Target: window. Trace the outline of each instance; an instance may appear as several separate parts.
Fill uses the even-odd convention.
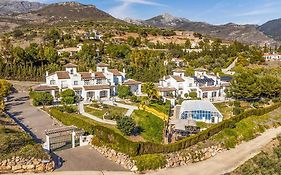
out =
[[[78,85],[78,81],[74,81],[74,85]]]
[[[56,83],[56,81],[55,80],[51,80],[50,83],[50,85],[55,85]]]
[[[203,98],[207,98],[208,96],[208,92],[204,92],[203,94]]]
[[[215,91],[213,92],[212,93],[212,97],[216,97],[217,96],[217,92]]]
[[[84,85],[90,85],[90,81],[89,80],[85,80],[84,83]]]
[[[98,84],[102,84],[102,79],[97,79],[96,83]]]
[[[72,68],[70,71],[70,74],[73,74],[74,72]]]
[[[189,87],[192,87],[192,83],[189,83]]]

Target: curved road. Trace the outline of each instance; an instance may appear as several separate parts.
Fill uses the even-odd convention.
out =
[[[276,128],[268,130],[258,137],[250,141],[242,143],[235,148],[221,153],[207,160],[185,166],[162,170],[151,174],[156,175],[169,175],[173,174],[180,175],[194,175],[192,174],[201,175],[219,175],[227,173],[232,171],[249,159],[253,157],[260,152],[262,148],[270,142],[273,138],[277,137],[277,135],[281,134],[281,127]]]

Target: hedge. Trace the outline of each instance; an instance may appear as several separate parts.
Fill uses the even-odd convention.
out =
[[[162,154],[146,154],[148,155],[143,155],[134,157],[135,162],[137,167],[139,171],[148,170],[155,170],[160,168],[164,168],[167,163],[166,159],[165,158]]]
[[[66,125],[75,125],[79,128],[82,128],[86,131],[95,135],[95,143],[97,140],[104,145],[116,150],[132,156],[147,154],[164,153],[168,153],[178,151],[189,147],[197,143],[205,140],[216,134],[226,128],[234,128],[236,123],[243,119],[253,115],[260,116],[265,114],[280,107],[281,103],[277,103],[267,108],[253,109],[249,110],[231,118],[223,121],[199,133],[186,138],[175,143],[166,145],[147,142],[132,142],[122,135],[111,129],[107,127],[98,124],[92,120],[87,118],[80,115],[70,115],[57,110],[53,107],[50,111],[50,114],[62,122]]]

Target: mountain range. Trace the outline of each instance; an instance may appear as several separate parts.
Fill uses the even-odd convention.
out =
[[[213,25],[208,23],[202,22],[196,22],[189,20],[185,18],[175,17],[169,14],[164,14],[145,20],[140,20],[126,19],[127,22],[132,23],[138,25],[148,25],[158,27],[162,27],[181,30],[186,30],[200,33],[211,36],[220,38],[226,40],[236,40],[240,42],[252,44],[265,45],[263,44],[273,45],[279,42],[281,38],[281,34],[280,30],[276,32],[274,31],[281,28],[275,27],[270,26],[278,26],[275,21],[268,24],[265,24],[261,26],[255,25],[242,25],[231,23],[226,24],[222,25]]]
[[[9,31],[18,26],[26,24],[53,22],[52,23],[63,21],[90,21],[103,19],[118,20],[107,13],[97,8],[93,5],[85,5],[75,2],[67,2],[51,4],[45,4],[36,2],[32,2],[11,0],[0,0],[0,32]],[[220,25],[215,25],[203,22],[195,22],[185,18],[175,17],[169,14],[164,14],[145,20],[124,19],[126,22],[138,25],[147,25],[157,27],[167,28],[181,30],[186,30],[200,33],[225,40],[236,40],[240,42],[252,44],[262,45],[266,44],[271,45],[281,44],[281,19],[272,20],[260,26],[256,25],[242,25],[231,23]]]

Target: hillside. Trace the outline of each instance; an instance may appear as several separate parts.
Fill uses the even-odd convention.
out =
[[[22,26],[33,25],[49,24],[50,25],[62,22],[72,22],[85,21],[108,20],[115,20],[115,18],[103,11],[98,9],[93,5],[84,5],[79,3],[73,2],[65,2],[63,3],[57,3],[48,5],[34,11],[30,11],[27,13],[22,13],[6,16],[0,14],[0,33],[8,32],[12,30],[16,27]]]
[[[166,27],[175,29],[186,30],[190,31],[197,32],[226,40],[236,40],[244,43],[261,45],[268,44],[272,45],[276,43],[273,39],[267,36],[256,28],[258,27],[254,25],[241,25],[230,23],[223,25],[214,25],[202,22],[194,22],[184,18],[180,18],[167,14],[163,14],[144,21],[137,20],[139,21],[134,22],[134,20],[127,21],[132,23],[144,25],[149,25],[159,27]]]
[[[281,27],[280,29],[281,23],[281,18],[273,20],[267,22],[264,24],[260,26],[259,27],[258,29],[267,35],[271,37],[276,40],[281,41]]]
[[[5,15],[11,15],[17,13],[25,13],[40,9],[41,8],[46,6],[47,5],[42,3],[36,2],[23,1],[7,0],[1,0],[0,3],[0,16]]]

